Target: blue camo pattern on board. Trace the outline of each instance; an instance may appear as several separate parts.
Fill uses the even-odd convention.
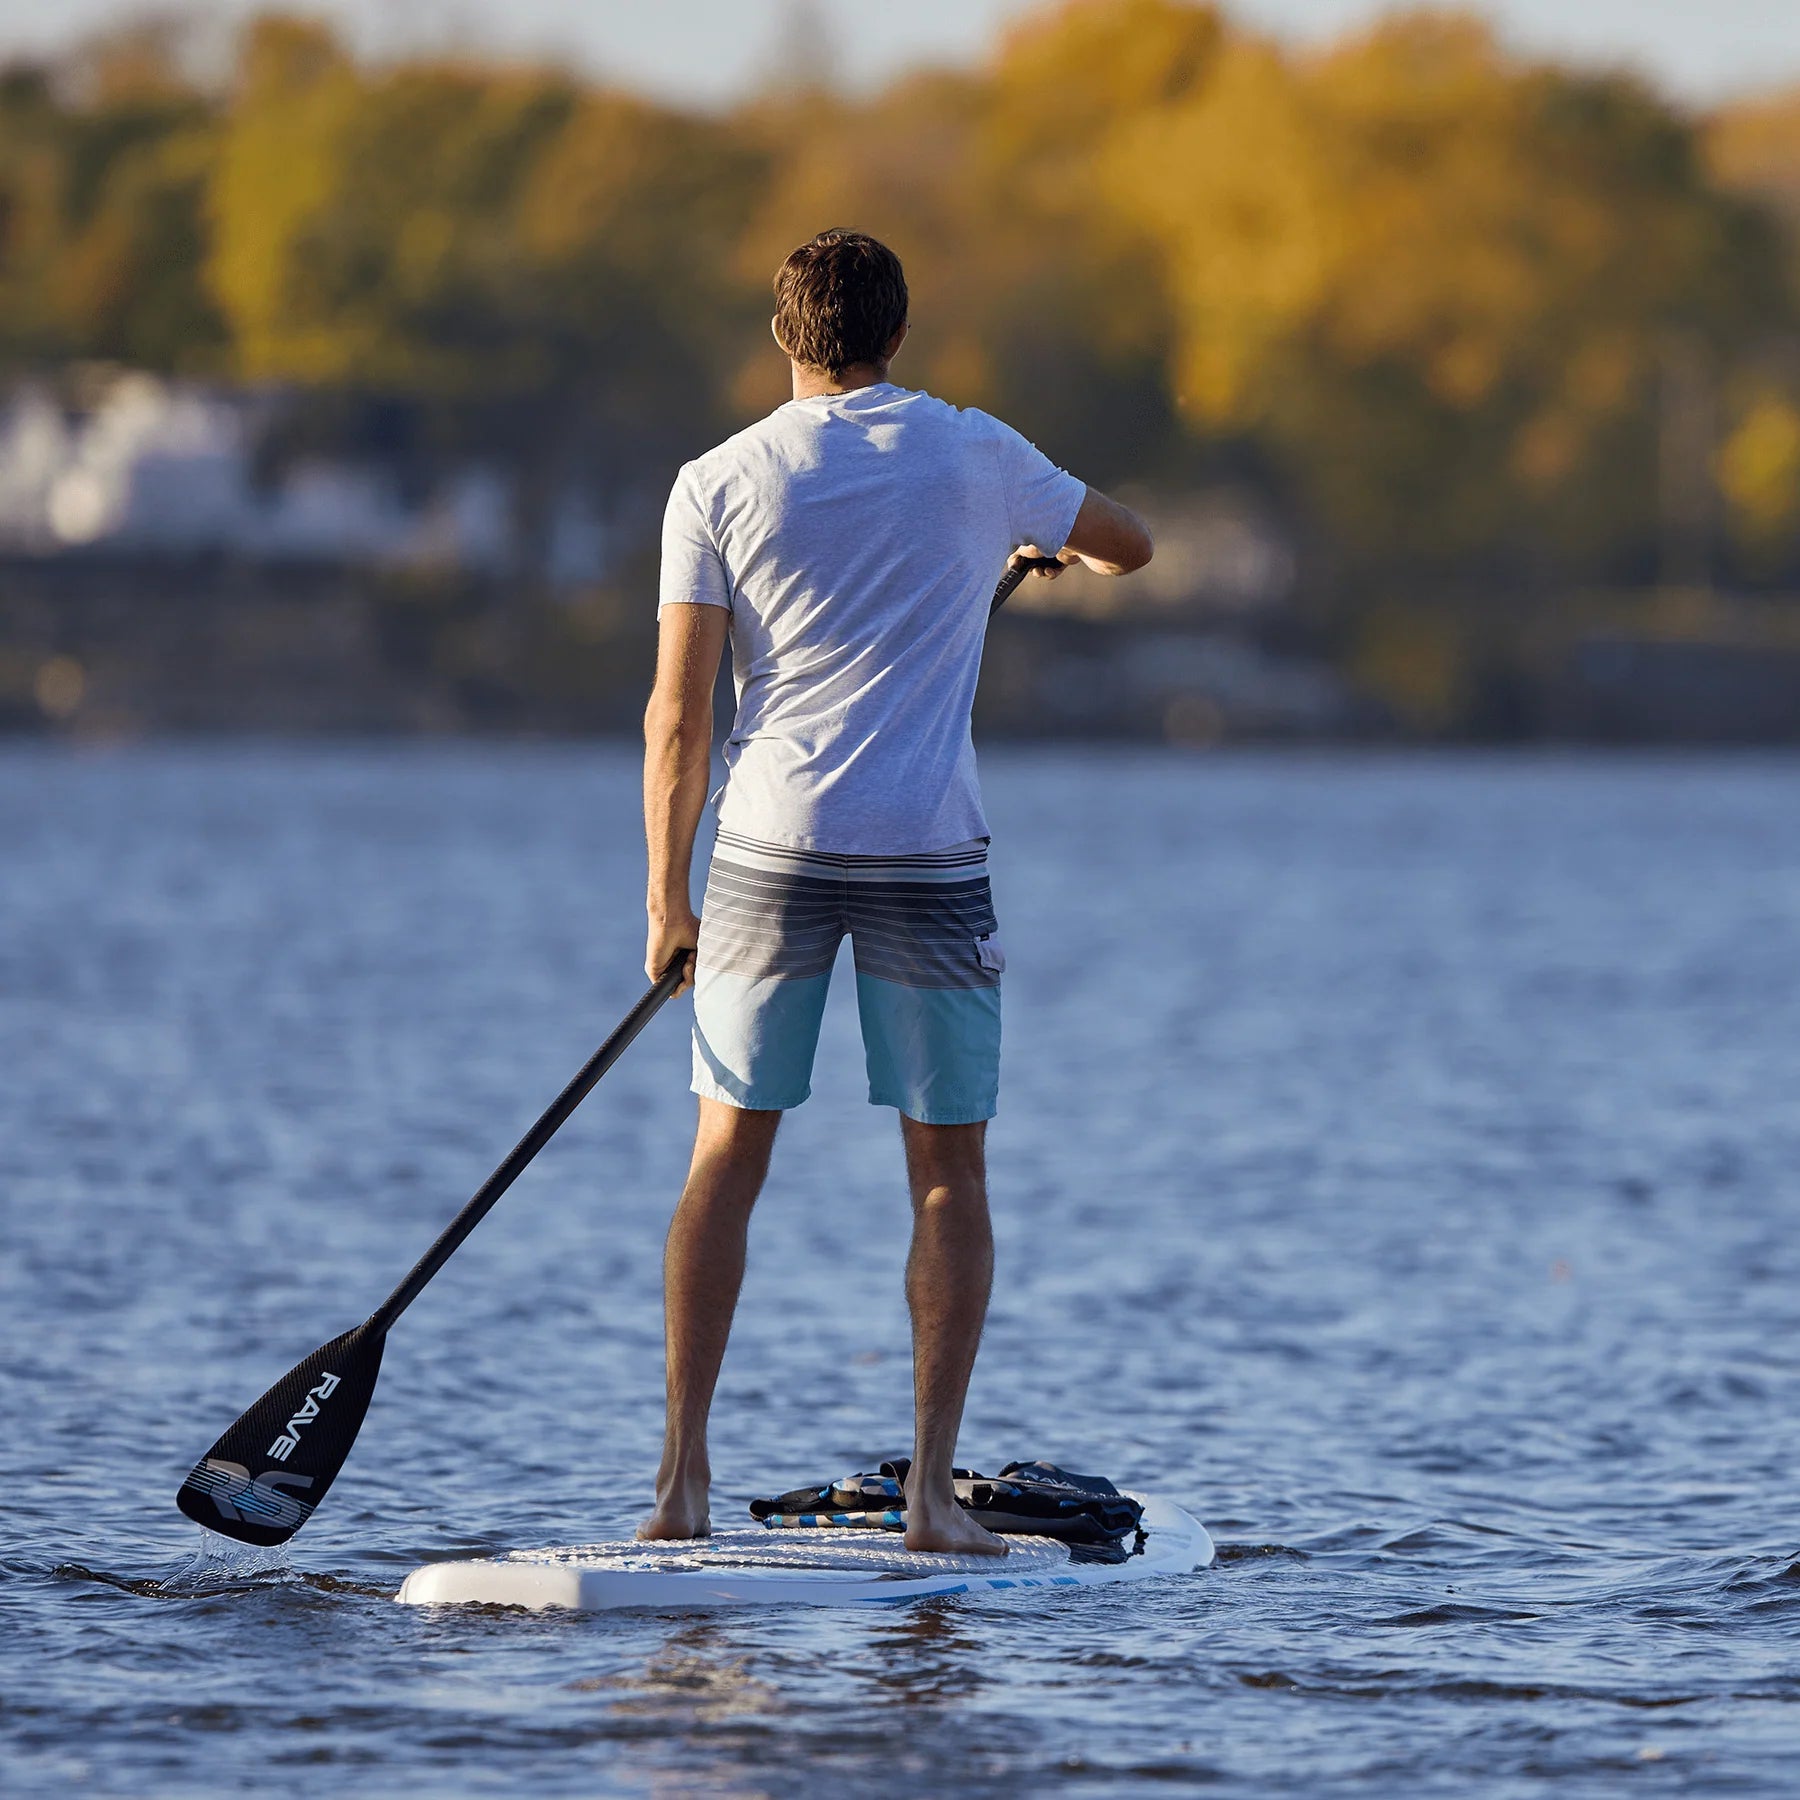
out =
[[[882,1511],[797,1513],[793,1514],[775,1513],[763,1517],[762,1523],[769,1528],[849,1528],[904,1530],[906,1522],[904,1510],[891,1508]]]

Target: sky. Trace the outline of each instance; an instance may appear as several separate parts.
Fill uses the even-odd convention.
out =
[[[1007,18],[1027,9],[1016,0],[726,0],[301,0],[285,8],[336,16],[359,45],[380,52],[470,45],[534,58],[550,56],[680,102],[708,106],[724,103],[766,80],[779,46],[806,14],[821,19],[841,74],[858,87],[872,85],[899,68],[923,62],[963,62],[978,57]],[[1478,5],[1516,46],[1595,63],[1634,66],[1683,99],[1698,103],[1800,81],[1800,0],[1482,0]],[[54,8],[23,0],[0,0],[0,55],[53,49],[144,7],[107,0],[60,0]],[[1390,9],[1372,0],[1238,0],[1226,10],[1245,23],[1303,41],[1333,36]],[[252,9],[241,0],[201,0],[200,9],[224,17]]]

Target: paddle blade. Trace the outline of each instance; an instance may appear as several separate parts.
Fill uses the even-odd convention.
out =
[[[182,1512],[201,1525],[250,1545],[280,1546],[307,1522],[347,1459],[367,1411],[380,1369],[386,1334],[366,1324],[327,1343],[285,1375],[237,1420],[189,1473],[176,1498]]]

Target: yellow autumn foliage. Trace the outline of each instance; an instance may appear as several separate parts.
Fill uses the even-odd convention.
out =
[[[27,70],[0,76],[0,357],[14,368],[92,356],[430,405],[442,431],[526,460],[580,438],[622,482],[783,398],[786,375],[767,338],[768,274],[791,246],[826,224],[857,224],[892,241],[907,265],[915,326],[902,377],[1007,416],[1094,479],[1180,483],[1211,467],[1263,484],[1342,570],[1483,570],[1485,579],[1642,577],[1654,567],[1669,344],[1723,397],[1760,382],[1774,398],[1723,409],[1716,479],[1743,541],[1771,568],[1800,557],[1786,499],[1789,376],[1800,316],[1800,96],[1775,97],[1697,121],[1640,82],[1521,57],[1472,16],[1404,12],[1320,50],[1285,47],[1192,0],[1065,0],[1017,18],[977,67],[909,73],[869,96],[834,95],[810,81],[707,118],[562,72],[452,57],[366,64],[316,20],[271,14],[251,22],[224,92],[188,83],[153,33],[123,40],[77,84]]]
[[[267,18],[252,25],[219,146],[208,209],[213,238],[206,278],[231,326],[238,368],[247,379],[284,378],[321,382],[348,378],[358,362],[341,320],[307,306],[305,261],[318,217],[348,176],[348,138],[362,95],[357,72],[326,27],[285,18]]]
[[[1718,475],[1734,529],[1754,550],[1763,551],[1792,537],[1800,527],[1800,408],[1784,393],[1764,392],[1748,407],[1720,449]]]

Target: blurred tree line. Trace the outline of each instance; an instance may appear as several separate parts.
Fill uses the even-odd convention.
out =
[[[1289,52],[1185,0],[1075,0],[1024,17],[980,68],[919,72],[855,100],[800,77],[721,116],[693,115],[553,70],[447,59],[361,64],[320,23],[272,14],[248,26],[226,79],[187,74],[177,32],[145,27],[0,76],[0,359],[13,371],[93,358],[303,390],[319,432],[351,432],[370,405],[402,400],[433,452],[502,457],[541,495],[573,468],[616,503],[653,507],[676,462],[785,396],[785,371],[767,343],[768,275],[785,251],[825,223],[856,223],[890,240],[906,259],[916,322],[901,378],[1003,414],[1092,479],[1182,486],[1226,473],[1278,496],[1327,575],[1313,604],[1366,618],[1383,596],[1458,595],[1493,613],[1519,592],[1651,583],[1681,568],[1774,588],[1800,579],[1800,92],[1695,119],[1635,79],[1521,60],[1465,14],[1406,13],[1320,52]]]

